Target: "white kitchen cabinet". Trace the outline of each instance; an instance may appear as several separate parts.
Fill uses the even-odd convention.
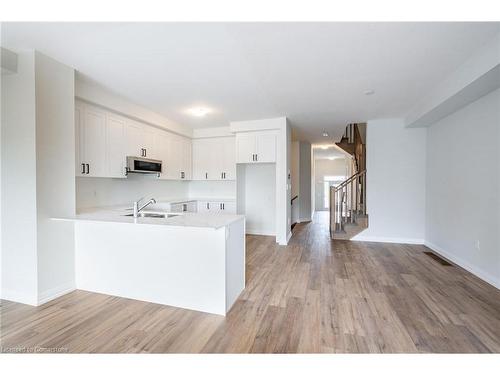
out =
[[[166,160],[162,159],[163,163],[166,163],[165,176],[167,179],[182,180],[190,180],[192,177],[192,167],[191,144],[191,139],[173,134],[168,134],[168,144],[166,154]]]
[[[156,155],[154,148],[155,148],[155,132],[153,128],[147,125],[131,120],[127,120],[125,128],[126,148],[126,155],[129,156],[145,157],[146,158],[155,159]]]
[[[77,169],[77,176],[92,177],[104,177],[106,174],[106,118],[105,112],[91,106],[84,105],[78,106],[75,113],[77,122],[75,125],[78,132],[78,153],[77,158],[79,161],[79,166]]]
[[[221,146],[220,165],[221,172],[223,173],[223,180],[236,180],[236,158],[235,137],[225,137],[220,139]]]
[[[215,138],[206,138],[193,140],[193,179],[198,180],[234,180],[236,173],[235,148],[234,137],[217,137]]]
[[[191,139],[185,137],[181,137],[181,155],[180,168],[181,166],[180,173],[180,178],[184,180],[192,180],[192,143]]]
[[[126,163],[125,142],[125,126],[126,122],[125,119],[117,115],[111,113],[107,113],[106,118],[106,164],[107,168],[106,175],[107,177],[120,178],[126,177],[125,170]]]
[[[260,132],[237,133],[236,138],[236,157],[237,163],[272,163],[276,162],[276,139],[277,141],[276,133],[271,131],[264,131]]]
[[[126,177],[125,170],[127,156],[146,157],[144,158],[163,160],[161,179],[186,180],[192,179],[192,142],[189,138],[170,133],[125,117],[85,102],[75,101],[75,139],[76,145],[75,172],[76,176],[121,178]]]
[[[170,133],[164,132],[159,131],[155,138],[155,143],[154,147],[156,152],[156,158],[162,161],[162,172],[159,179],[174,179],[174,173],[173,166],[169,159],[169,153],[171,140]]]
[[[180,212],[188,212],[192,213],[197,212],[198,207],[197,206],[197,202],[195,201],[189,201],[185,202],[173,203],[171,205],[170,211],[173,212],[179,213]]]
[[[75,103],[75,152],[76,150],[75,157],[75,176],[83,176],[86,172],[86,167],[84,163],[83,154],[83,136],[82,138],[83,116],[84,108],[79,103]]]
[[[236,202],[230,201],[198,201],[198,212],[203,213],[207,213],[207,212],[211,213],[228,214],[236,214]]]

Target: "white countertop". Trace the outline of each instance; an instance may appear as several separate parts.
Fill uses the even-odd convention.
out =
[[[160,204],[166,204],[183,203],[195,201],[221,202],[231,202],[236,201],[236,198],[232,197],[178,197],[176,198],[163,198],[157,199],[157,203]]]
[[[140,212],[167,214],[173,216],[166,218],[142,218],[144,217],[135,218],[124,215],[132,213],[131,209],[123,207],[113,207],[86,209],[71,217],[64,217],[52,218],[56,220],[87,221],[101,222],[124,223],[139,225],[159,225],[189,227],[199,227],[217,229],[228,225],[236,221],[245,219],[243,215],[207,213],[172,213],[164,211],[155,211],[146,209]]]

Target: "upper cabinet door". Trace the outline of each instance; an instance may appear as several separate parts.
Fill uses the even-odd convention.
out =
[[[169,174],[171,166],[169,162],[169,156],[168,152],[170,144],[170,134],[166,132],[158,132],[155,138],[155,142],[154,147],[157,159],[162,161],[162,172],[159,179],[169,179]]]
[[[98,109],[86,105],[84,111],[83,138],[83,159],[87,170],[85,175],[93,177],[106,177],[106,143],[105,139],[106,113]]]
[[[181,179],[188,180],[192,180],[192,142],[189,138],[182,137],[182,147],[181,170]]]
[[[226,137],[221,139],[222,158],[221,163],[222,161],[222,172],[224,173],[223,178],[225,180],[236,180],[236,150],[235,137]]]
[[[83,143],[84,139],[84,135],[83,133],[84,127],[83,122],[84,110],[83,106],[78,103],[75,103],[75,165],[75,176],[83,176],[86,172],[86,168],[84,160],[83,151],[84,147]]]
[[[276,162],[276,133],[266,133],[262,132],[256,134],[256,162],[269,163]]]
[[[256,147],[256,138],[254,133],[244,133],[236,135],[236,163],[251,163],[255,161]]]
[[[131,156],[144,157],[143,127],[138,123],[131,120],[127,120],[125,127],[125,136],[126,156]]]
[[[125,145],[125,119],[114,114],[108,113],[106,116],[106,151],[107,177],[120,178],[125,177],[126,156]]]
[[[206,169],[205,165],[206,159],[205,157],[206,153],[205,149],[206,145],[205,139],[194,139],[192,143],[192,162],[193,166],[192,177],[195,180],[201,180],[205,179],[205,173]]]

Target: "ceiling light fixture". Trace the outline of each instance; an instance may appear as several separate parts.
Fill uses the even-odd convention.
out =
[[[323,137],[328,137],[329,135],[325,130],[322,134]]]
[[[208,108],[204,107],[195,107],[187,110],[187,112],[193,116],[198,117],[203,117],[212,111]]]
[[[364,90],[364,95],[370,96],[368,95],[372,95],[376,92],[373,90],[366,90],[365,92]]]

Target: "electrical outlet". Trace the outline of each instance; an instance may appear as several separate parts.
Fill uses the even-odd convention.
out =
[[[478,240],[476,240],[475,245],[475,249],[478,251],[480,251],[480,241]]]

